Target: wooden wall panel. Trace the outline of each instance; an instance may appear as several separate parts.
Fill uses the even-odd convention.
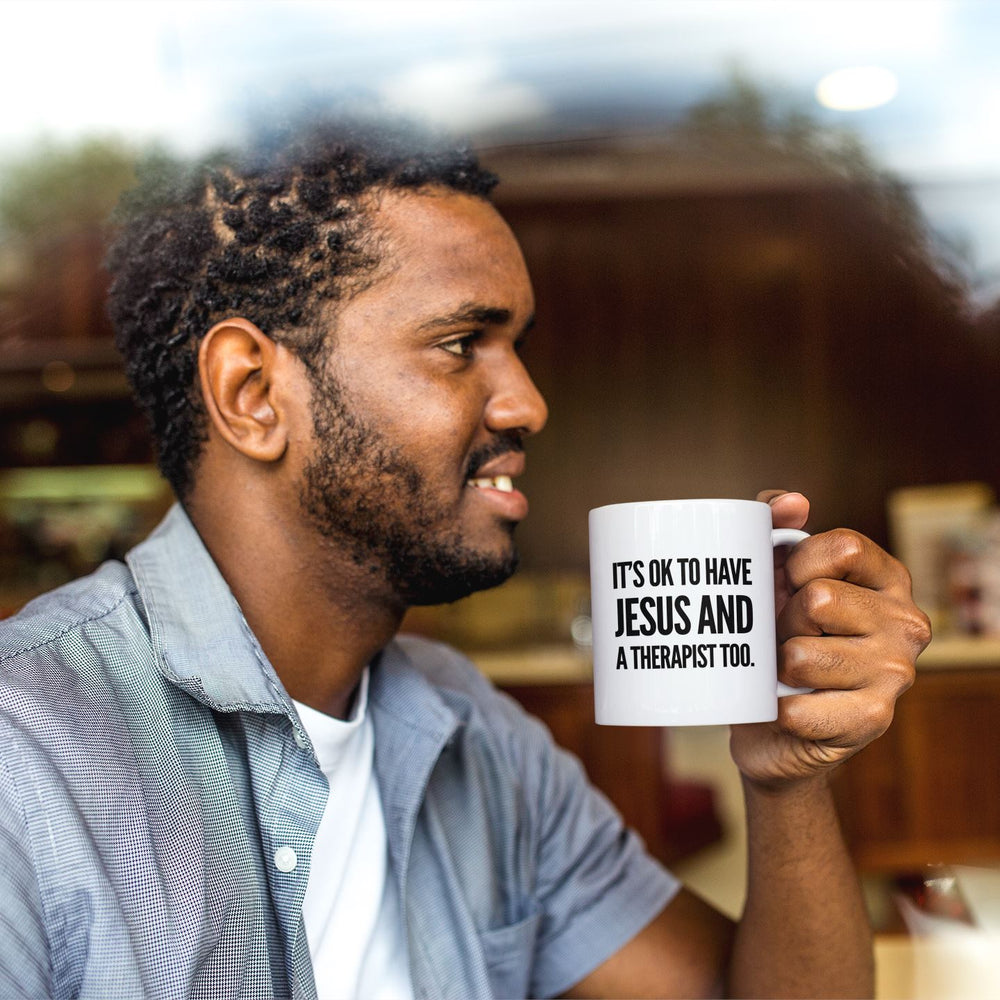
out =
[[[762,193],[513,201],[499,204],[520,239],[535,283],[539,322],[526,358],[551,407],[550,427],[530,445],[527,485],[533,513],[520,530],[526,567],[586,569],[586,512],[592,505],[632,499],[721,495],[750,496],[768,485],[803,490],[813,501],[815,528],[847,523],[886,542],[884,503],[887,491],[899,485],[979,477],[1000,486],[995,442],[1000,426],[992,399],[1000,370],[994,345],[977,345],[942,283],[928,269],[912,265],[889,232],[846,192],[808,189]]]

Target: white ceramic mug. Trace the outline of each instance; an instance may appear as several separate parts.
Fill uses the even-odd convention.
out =
[[[772,529],[770,506],[762,502],[731,499],[698,499],[624,503],[596,508],[589,514],[595,703],[597,724],[671,726],[735,724],[775,720],[778,694],[800,693],[777,682],[774,589],[773,547],[798,543],[809,534],[795,529]]]

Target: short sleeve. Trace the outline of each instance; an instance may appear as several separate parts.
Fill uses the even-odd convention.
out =
[[[602,793],[592,786],[578,760],[549,741],[545,767],[539,782],[541,829],[537,890],[543,918],[537,941],[530,995],[555,996],[567,990],[621,948],[658,915],[679,890],[680,882],[647,852],[639,836],[625,826],[621,816]]]

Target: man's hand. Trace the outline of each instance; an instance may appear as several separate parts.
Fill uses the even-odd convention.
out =
[[[814,688],[814,693],[781,698],[777,722],[733,726],[731,744],[733,758],[747,780],[776,790],[820,774],[854,754],[884,732],[892,720],[896,700],[914,681],[916,659],[931,639],[929,620],[912,601],[909,574],[903,566],[870,540],[853,531],[839,529],[806,539],[776,564],[778,678],[791,686]],[[770,504],[775,527],[802,527],[808,515],[808,501],[800,494],[766,491],[757,498]]]

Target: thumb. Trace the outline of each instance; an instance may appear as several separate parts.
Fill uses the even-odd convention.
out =
[[[802,493],[774,489],[758,492],[756,499],[769,505],[772,513],[772,522],[775,527],[785,527],[802,528],[807,521],[810,507],[808,499]]]

